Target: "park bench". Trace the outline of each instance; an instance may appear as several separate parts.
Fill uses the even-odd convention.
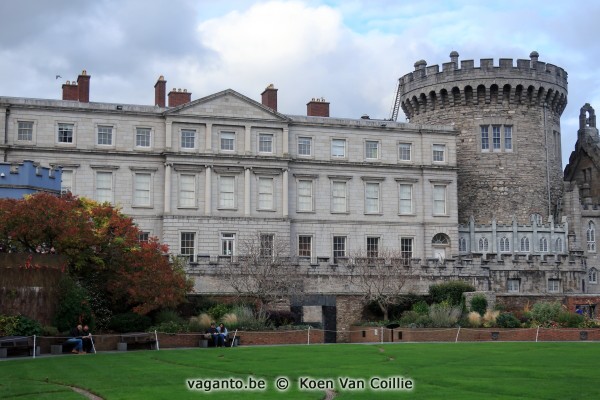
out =
[[[236,335],[234,340],[234,333],[229,331],[224,343],[224,347],[230,347],[233,340],[233,347],[239,346],[241,340],[239,335]],[[215,344],[210,334],[206,333],[199,341],[199,347],[205,348],[210,347],[215,347]]]
[[[0,358],[6,358],[10,355],[33,355],[33,338],[26,336],[7,336],[3,337],[0,337]],[[36,345],[36,355],[40,355],[40,347]]]
[[[156,349],[156,336],[152,333],[138,332],[131,333],[121,334],[117,348],[120,351],[126,351],[130,349],[141,348],[148,348],[153,350]]]

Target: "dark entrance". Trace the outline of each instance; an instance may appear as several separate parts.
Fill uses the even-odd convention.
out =
[[[335,306],[323,306],[323,317],[324,339],[325,343],[336,343],[337,329],[337,323],[336,317],[337,315]]]
[[[302,315],[302,307],[307,306],[320,306],[322,311],[321,314],[321,321],[324,332],[324,343],[336,343],[337,339],[337,320],[336,297],[332,295],[306,295],[306,296],[291,299],[291,310],[299,315]]]

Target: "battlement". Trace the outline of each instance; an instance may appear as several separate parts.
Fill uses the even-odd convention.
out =
[[[402,76],[399,80],[399,93],[402,98],[402,108],[408,117],[438,108],[465,105],[499,103],[536,105],[541,106],[546,105],[552,110],[560,115],[566,106],[567,100],[568,75],[565,70],[552,64],[538,61],[538,52],[532,52],[529,59],[518,59],[515,67],[513,59],[502,58],[496,67],[493,59],[481,59],[478,68],[473,60],[462,60],[459,68],[458,52],[450,53],[451,62],[443,63],[441,72],[439,65],[427,66],[426,61],[420,60],[415,63],[415,71]]]
[[[0,163],[0,198],[21,198],[25,195],[42,191],[56,194],[60,194],[62,170],[60,169],[42,167],[29,160],[25,160],[21,163]]]

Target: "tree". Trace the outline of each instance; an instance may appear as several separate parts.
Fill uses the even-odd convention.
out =
[[[238,295],[252,297],[258,301],[260,311],[264,311],[267,306],[278,300],[301,296],[304,290],[303,276],[299,271],[298,266],[289,255],[289,244],[271,235],[260,234],[247,240],[242,240],[239,246],[239,256],[233,256],[226,262],[223,270],[225,279],[237,293]]]
[[[349,262],[348,267],[350,271],[352,281],[360,292],[362,292],[365,303],[375,302],[383,314],[385,320],[389,320],[389,312],[391,307],[400,303],[401,301],[400,293],[404,286],[410,274],[404,258],[397,252],[390,250],[381,250],[365,252],[360,250],[351,256]]]

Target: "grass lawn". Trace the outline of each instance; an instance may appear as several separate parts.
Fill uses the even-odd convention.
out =
[[[262,398],[323,399],[325,390],[299,390],[299,376],[333,380],[337,394],[336,399],[394,398],[439,399],[600,399],[600,386],[596,385],[600,355],[600,343],[461,343],[338,345],[306,345],[267,347],[243,347],[220,349],[186,349],[113,353],[80,356],[75,355],[7,360],[0,362],[0,399],[85,399],[67,386],[79,386],[105,399],[166,399],[209,398],[213,399]],[[186,379],[205,380],[219,378],[242,379],[245,384],[249,376],[267,381],[267,391],[189,391]],[[372,391],[368,389],[371,378],[392,376],[410,378],[414,383],[413,391]],[[363,378],[367,389],[360,391],[340,388],[339,377]],[[274,388],[277,377],[288,377],[291,383],[288,391],[280,392]]]

